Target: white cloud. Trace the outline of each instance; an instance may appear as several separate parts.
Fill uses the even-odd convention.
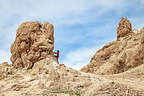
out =
[[[0,65],[2,62],[6,62],[11,63],[10,60],[10,54],[11,56],[10,52],[4,50],[0,50]]]
[[[6,16],[17,15],[25,20],[29,19],[34,18],[38,20],[42,19],[47,20],[58,23],[59,21],[61,22],[60,25],[64,23],[64,22],[69,24],[73,22],[83,22],[86,20],[79,20],[79,18],[69,19],[67,19],[67,17],[72,16],[77,16],[84,14],[89,14],[88,12],[90,11],[87,11],[93,9],[98,9],[94,12],[98,15],[96,16],[99,16],[105,12],[111,10],[117,10],[117,12],[119,12],[125,8],[125,6],[129,4],[127,1],[128,0],[110,0],[106,2],[105,0],[68,0],[43,0],[39,1],[33,0],[25,0],[21,1],[17,0],[1,0],[0,3],[1,8],[0,9],[0,14],[2,17],[4,13],[5,15]],[[38,18],[40,19],[37,19]],[[74,20],[75,19],[77,20]]]
[[[21,1],[17,0],[9,1],[11,0],[4,0],[0,2],[0,3],[2,7],[1,12],[6,13],[13,14],[17,14],[22,17],[39,17],[44,19],[49,18],[51,18],[52,20],[53,17],[58,18],[62,18],[66,16],[66,15],[70,15],[70,13],[73,14],[80,14],[88,7],[85,7],[83,0],[67,1],[69,0],[43,0],[39,1],[33,0],[25,0]]]
[[[134,17],[130,18],[131,24],[132,22],[133,29],[140,29],[144,27],[144,21],[143,23],[144,19],[144,16],[140,16],[138,17]]]
[[[140,3],[144,5],[144,0],[140,0]]]
[[[95,53],[96,51],[99,47],[91,47],[89,48],[84,48],[76,50],[70,52],[66,55],[64,61],[63,59],[62,64],[64,64],[69,67],[71,67],[78,70],[84,66],[84,65],[88,64],[90,60]]]

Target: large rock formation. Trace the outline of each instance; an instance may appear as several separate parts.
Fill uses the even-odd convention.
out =
[[[33,64],[38,61],[45,58],[53,55],[54,43],[54,32],[53,25],[49,23],[40,24],[39,22],[26,22],[22,24],[21,24],[16,33],[16,38],[14,42],[11,47],[11,51],[12,55],[11,57],[12,65],[16,67],[17,69],[18,67],[25,68],[32,68]]]
[[[139,30],[141,31],[136,33],[134,32],[133,32],[131,28],[131,24],[126,18],[122,18],[122,19],[119,24],[119,26],[117,30],[117,40],[106,45],[95,53],[95,54],[92,58],[89,64],[85,66],[85,67],[81,69],[81,71],[86,72],[97,74],[114,74],[126,71],[130,69],[140,65],[144,63],[144,47],[143,49],[144,43],[143,45],[144,37],[144,32],[143,30]]]

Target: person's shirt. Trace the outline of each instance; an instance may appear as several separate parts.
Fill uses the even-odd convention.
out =
[[[59,57],[59,51],[57,51],[57,57]]]

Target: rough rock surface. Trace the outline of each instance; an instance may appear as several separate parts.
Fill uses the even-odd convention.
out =
[[[0,80],[7,77],[9,75],[7,74],[12,74],[13,73],[12,70],[12,66],[7,63],[8,62],[2,62],[4,63],[0,64]]]
[[[117,35],[118,39],[117,40],[106,45],[96,52],[92,58],[89,64],[82,68],[81,71],[86,72],[97,74],[114,74],[123,72],[128,70],[132,68],[134,68],[144,63],[144,29],[141,29],[140,32],[135,32],[131,31],[131,25],[129,21],[125,18],[122,18],[122,19],[119,24]]]
[[[131,32],[132,32],[132,28],[131,24],[129,20],[126,19],[128,18],[124,18],[122,17],[121,21],[120,19],[119,25],[117,29],[117,39],[121,38],[119,37],[124,37],[125,36]]]
[[[16,38],[14,42],[11,47],[11,51],[12,55],[11,57],[12,65],[16,67],[17,68],[32,68],[33,64],[38,61],[45,58],[51,56],[49,55],[53,55],[54,43],[54,32],[53,25],[47,22],[47,23],[42,24],[38,22],[26,22],[22,24],[21,24],[16,33]]]
[[[140,77],[127,78],[129,77],[125,78],[122,76],[128,74],[126,73],[122,75],[104,76],[97,75],[93,74],[80,72],[67,67],[62,64],[58,64],[56,60],[57,59],[50,57],[52,58],[47,58],[35,63],[33,68],[29,70],[24,69],[15,71],[15,74],[10,74],[6,77],[0,80],[0,96],[143,96],[144,94],[144,82],[142,82],[144,79],[142,74]],[[131,73],[130,71],[129,74]]]

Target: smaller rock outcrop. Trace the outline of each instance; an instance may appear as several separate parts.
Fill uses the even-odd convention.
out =
[[[4,63],[0,64],[0,80],[5,78],[9,76],[7,75],[11,75],[14,74],[14,71],[11,65],[9,64],[7,63],[9,62],[2,62]]]
[[[26,22],[22,24],[21,24],[16,33],[16,38],[14,42],[11,47],[11,51],[12,55],[11,57],[12,65],[16,68],[32,68],[33,64],[38,61],[40,61],[40,60],[53,55],[54,43],[54,30],[53,25],[47,22],[47,23],[42,24],[38,22]]]
[[[123,37],[131,32],[132,32],[132,26],[130,21],[128,20],[126,19],[128,18],[123,18],[123,16],[119,23],[119,25],[117,29],[117,39],[120,39],[118,38]]]

